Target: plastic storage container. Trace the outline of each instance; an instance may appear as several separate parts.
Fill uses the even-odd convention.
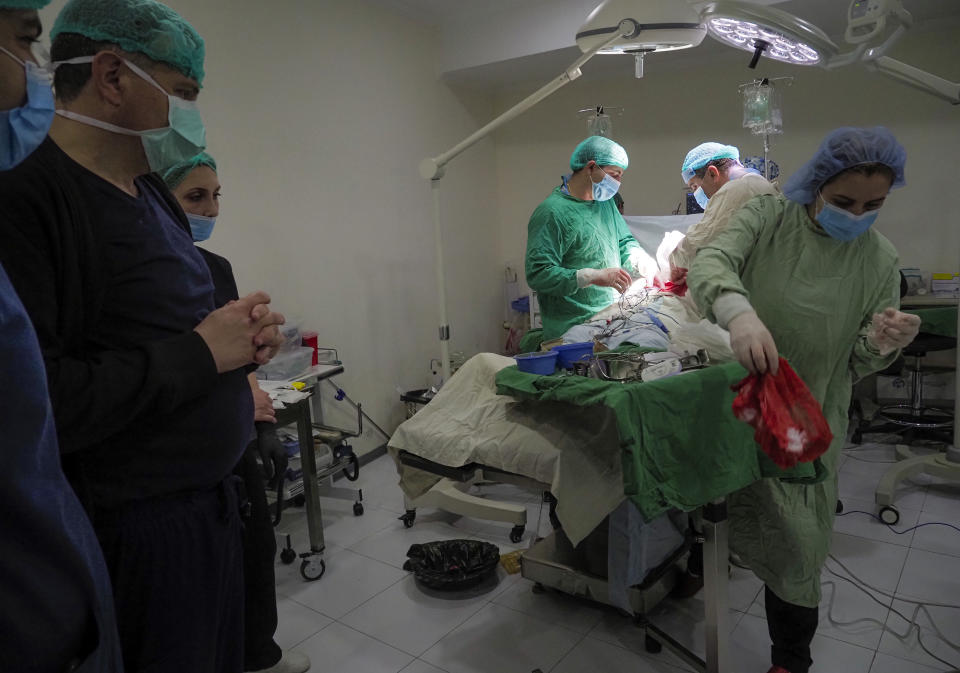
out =
[[[257,377],[266,380],[286,380],[301,374],[311,367],[314,350],[308,347],[299,347],[280,353],[267,364],[260,367],[257,371]]]
[[[521,372],[543,375],[549,375],[554,373],[558,356],[557,351],[554,350],[547,352],[528,353],[515,356],[518,368]]]
[[[553,347],[552,350],[558,352],[558,365],[562,368],[567,369],[571,369],[574,363],[593,353],[593,342],[579,342],[581,343],[565,344]]]

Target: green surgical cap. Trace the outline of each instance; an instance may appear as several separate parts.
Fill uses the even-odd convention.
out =
[[[162,177],[169,189],[173,190],[182,183],[185,178],[195,169],[201,166],[206,166],[212,169],[216,174],[217,168],[215,160],[207,153],[203,152],[190,159],[181,162],[167,169],[162,172]]]
[[[61,34],[71,33],[81,35],[95,41],[115,44],[127,52],[143,54],[154,61],[166,64],[201,84],[204,76],[203,68],[205,53],[204,41],[192,26],[170,8],[154,0],[70,0],[59,14],[50,33],[52,42]]]
[[[27,10],[38,10],[43,8],[49,4],[53,0],[0,0],[0,9]]]
[[[591,136],[580,143],[571,154],[570,167],[575,172],[581,170],[591,159],[601,166],[614,165],[626,170],[629,162],[627,153],[621,145],[603,136]]]
[[[682,166],[682,179],[686,184],[693,177],[695,171],[706,166],[709,162],[726,158],[739,160],[739,151],[737,147],[714,142],[705,142],[694,148],[687,154]]]

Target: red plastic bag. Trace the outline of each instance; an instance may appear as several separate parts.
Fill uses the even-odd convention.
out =
[[[665,292],[669,292],[681,297],[685,296],[687,289],[686,278],[688,269],[684,268],[679,268],[671,267],[671,280],[663,280],[658,273],[655,277],[653,284],[655,288],[659,289]]]
[[[820,406],[805,384],[784,359],[780,358],[777,376],[766,374],[749,376],[731,388],[737,393],[732,406],[733,413],[739,419],[753,426],[755,430],[754,439],[781,470],[793,467],[799,462],[810,462],[822,455],[829,447],[833,437]]]

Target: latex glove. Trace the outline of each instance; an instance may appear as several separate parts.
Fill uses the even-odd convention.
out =
[[[276,435],[275,427],[271,424],[259,422],[255,424],[257,435],[257,449],[262,462],[265,478],[269,481],[280,475],[284,474],[287,468],[288,459],[286,448]]]
[[[642,278],[648,281],[648,284],[652,284],[653,279],[659,268],[658,264],[655,258],[650,256],[643,248],[637,247],[630,251],[628,262],[626,268],[631,273],[632,277],[637,279]]]
[[[593,269],[585,270],[593,273],[586,274],[587,284],[613,288],[622,294],[632,285],[632,278],[628,272],[621,268],[606,268],[608,269],[595,270]]]
[[[891,307],[887,307],[882,314],[873,314],[872,324],[867,334],[867,342],[884,356],[909,345],[919,333],[921,318],[915,315],[902,312]]]
[[[772,335],[754,311],[746,311],[734,317],[728,324],[732,349],[738,361],[752,374],[762,374],[768,372],[776,376],[778,370],[779,356]]]

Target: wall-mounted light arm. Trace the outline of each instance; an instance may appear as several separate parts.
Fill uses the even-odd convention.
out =
[[[451,373],[449,350],[450,328],[448,320],[442,230],[440,215],[439,185],[444,173],[444,168],[447,163],[506,123],[532,107],[568,83],[580,77],[580,68],[601,50],[634,33],[635,27],[632,22],[625,21],[620,23],[621,31],[613,31],[609,38],[587,51],[551,82],[521,101],[450,149],[434,157],[422,160],[419,167],[421,177],[431,181],[433,200],[433,212],[436,264],[436,280],[438,293],[440,361],[443,383],[449,380]]]
[[[617,41],[634,33],[635,28],[632,22],[626,21],[621,24],[622,31],[614,31],[608,39],[581,56],[556,78],[515,105],[456,145],[435,157],[424,159],[420,165],[420,174],[424,179],[435,180],[443,178],[443,167],[461,153],[487,136],[503,125],[537,104],[565,85],[581,76],[580,68],[594,56]]]

